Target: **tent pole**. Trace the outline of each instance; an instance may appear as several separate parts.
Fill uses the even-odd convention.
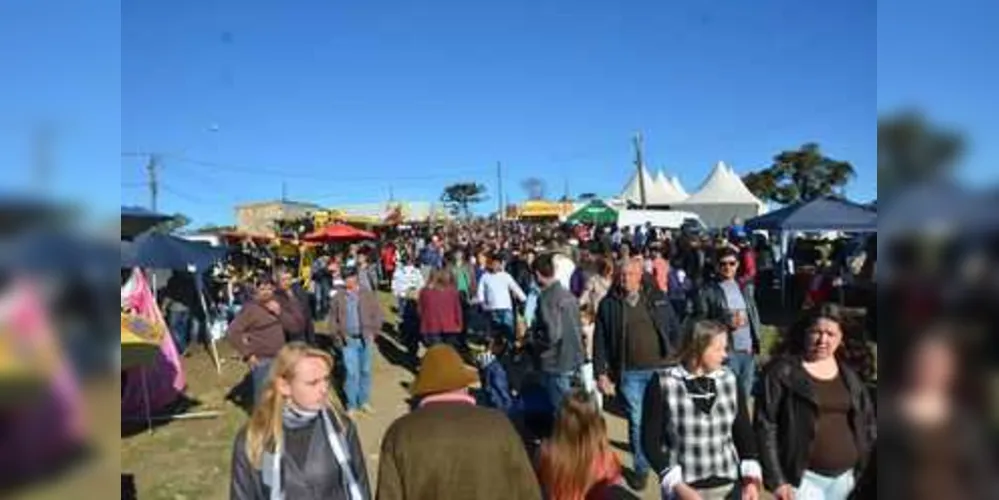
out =
[[[140,368],[140,376],[142,384],[143,399],[148,433],[152,434],[153,430],[152,423],[152,418],[149,398],[149,394],[145,368]]]

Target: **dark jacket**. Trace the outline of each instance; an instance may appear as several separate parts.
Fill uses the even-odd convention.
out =
[[[584,361],[584,350],[582,342],[582,328],[578,300],[557,280],[544,289],[539,296],[536,316],[531,329],[531,340],[535,354],[538,368],[543,372],[561,374],[577,369]]]
[[[346,484],[338,463],[328,443],[321,420],[313,424],[313,434],[308,446],[305,472],[286,451],[281,460],[282,477],[281,482],[287,499],[317,500],[334,499],[352,500],[342,485]],[[252,465],[246,452],[246,431],[245,427],[238,432],[233,449],[230,494],[231,500],[269,500],[270,488],[264,484],[262,471]],[[371,498],[371,489],[368,480],[365,458],[354,424],[344,416],[340,419],[345,424],[346,432],[331,415],[331,420],[337,432],[344,436],[350,458],[350,466],[366,498]],[[318,484],[308,478],[327,473],[335,477],[326,477],[325,485],[316,492]]]
[[[755,425],[766,488],[772,491],[784,483],[798,487],[807,465],[815,430],[817,405],[809,376],[802,365],[800,356],[781,356],[771,361],[764,371],[762,383],[763,395],[755,401],[756,416]],[[850,420],[856,446],[861,458],[856,467],[858,476],[865,466],[877,437],[877,418],[866,387],[855,372],[840,362],[839,369],[851,398]]]
[[[593,345],[594,370],[596,375],[610,375],[615,379],[619,378],[625,367],[625,304],[626,298],[620,289],[616,289],[607,295],[599,306],[595,326]],[[648,310],[656,329],[659,342],[659,355],[664,358],[671,355],[679,348],[681,339],[681,327],[676,314],[664,294],[657,290],[646,289],[642,292],[641,301]]]
[[[373,340],[381,331],[384,315],[376,293],[371,291],[358,290],[359,298],[358,304],[362,335],[368,340]],[[344,342],[347,337],[347,291],[343,290],[337,293],[332,299],[329,320],[329,331],[335,342]]]
[[[315,345],[315,330],[312,318],[310,301],[308,293],[296,282],[288,291],[276,291],[275,296],[282,308],[282,323],[285,327],[285,333],[288,341],[299,340]]]
[[[233,348],[245,358],[252,356],[263,358],[274,358],[285,343],[285,334],[280,319],[258,302],[252,301],[245,304],[229,326],[227,332],[227,338]]]
[[[507,416],[496,410],[457,403],[429,403],[396,421],[385,432],[380,455],[377,495],[379,500],[427,500],[450,499],[502,500],[537,500],[542,498],[539,484],[522,441]]]
[[[719,282],[712,282],[704,287],[698,297],[695,314],[698,319],[704,319],[716,321],[725,325],[730,325],[732,321],[732,316],[729,309],[725,293]],[[746,305],[746,310],[752,337],[754,353],[760,353],[760,340],[761,324],[758,310],[753,295],[745,285],[739,285]],[[729,346],[733,345],[730,337]]]

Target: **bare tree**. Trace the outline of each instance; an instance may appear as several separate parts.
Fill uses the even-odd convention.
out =
[[[530,177],[521,181],[520,185],[527,195],[528,200],[541,200],[545,198],[546,190],[546,184],[542,179],[535,177]]]

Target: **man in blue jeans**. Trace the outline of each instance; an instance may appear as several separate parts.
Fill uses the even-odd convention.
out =
[[[730,333],[727,364],[736,375],[740,387],[746,395],[753,395],[754,391],[756,364],[755,357],[760,345],[759,334],[761,330],[759,316],[753,295],[751,281],[740,283],[738,279],[739,257],[738,251],[733,248],[726,248],[717,255],[717,280],[704,287],[699,299],[696,313],[699,319],[713,320],[727,326]]]
[[[619,392],[624,403],[629,425],[629,440],[633,458],[633,473],[625,476],[628,484],[635,491],[644,490],[650,466],[641,448],[641,416],[645,390],[655,371],[669,363],[670,357],[681,343],[681,326],[668,298],[654,286],[643,287],[643,264],[640,257],[625,262],[619,276],[619,282],[613,291],[601,302],[597,315],[593,343],[594,368],[600,391],[609,396]]]
[[[536,365],[540,368],[542,379],[554,409],[559,409],[563,399],[571,389],[572,381],[584,361],[584,352],[579,304],[574,295],[556,279],[553,254],[543,254],[533,264],[536,279],[542,290],[538,300],[536,317],[530,330],[530,339],[536,358]]]
[[[346,377],[344,390],[348,413],[355,418],[358,411],[370,414],[374,411],[370,403],[372,364],[375,340],[379,334],[384,318],[382,310],[374,291],[360,289],[356,269],[349,268],[344,271],[345,291],[336,295],[332,300],[330,316],[330,333],[343,344],[342,352]]]
[[[493,254],[490,258],[490,264],[488,272],[479,280],[476,301],[489,316],[495,333],[504,335],[512,346],[516,339],[516,327],[512,296],[519,302],[526,302],[526,295],[513,278],[504,269],[504,264],[502,258],[499,254]]]

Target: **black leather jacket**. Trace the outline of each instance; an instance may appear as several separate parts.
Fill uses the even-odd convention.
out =
[[[725,325],[731,324],[732,318],[725,293],[719,282],[713,282],[704,286],[695,303],[695,318],[716,321]],[[760,344],[761,322],[753,294],[744,286],[740,286],[746,307],[746,313],[750,328],[752,337],[754,354],[760,352]],[[732,345],[731,338],[729,345]]]
[[[773,360],[765,369],[762,382],[763,394],[755,403],[756,415],[755,422],[765,486],[772,491],[784,483],[798,487],[808,462],[812,442],[814,438],[817,405],[810,379],[802,364],[800,357],[784,356]],[[852,369],[840,362],[839,370],[851,397],[850,423],[861,459],[854,469],[858,475],[863,471],[877,437],[876,415],[866,387]]]

